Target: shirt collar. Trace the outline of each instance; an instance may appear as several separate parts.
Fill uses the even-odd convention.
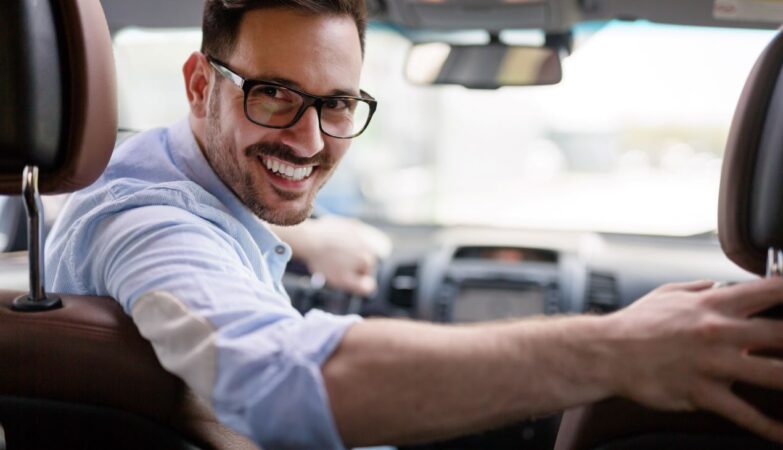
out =
[[[172,156],[176,164],[188,178],[199,185],[215,197],[228,208],[232,215],[243,224],[251,234],[264,255],[269,262],[274,275],[281,277],[286,264],[290,260],[292,252],[290,246],[283,242],[269,229],[268,225],[260,219],[246,207],[215,173],[203,154],[193,134],[187,117],[174,124],[169,130],[169,145]]]

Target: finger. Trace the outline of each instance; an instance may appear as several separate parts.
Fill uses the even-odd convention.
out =
[[[377,288],[377,284],[375,278],[371,276],[354,274],[349,276],[344,277],[338,280],[334,280],[333,287],[339,289],[343,290],[355,295],[363,297],[367,297],[374,293]]]
[[[760,387],[779,390],[783,390],[783,361],[772,358],[750,355],[743,355],[740,359],[739,363],[732,365],[729,376],[736,381],[740,381]]]
[[[676,283],[669,283],[660,287],[656,290],[663,292],[682,291],[697,292],[712,288],[715,284],[715,282],[710,280],[699,280],[697,281],[684,282]]]
[[[356,269],[357,273],[363,275],[367,275],[375,271],[377,264],[377,259],[372,253],[366,252],[360,255],[360,260]]]
[[[379,230],[363,223],[363,234],[368,246],[378,258],[386,258],[390,255],[393,245],[391,239],[386,234]]]
[[[744,349],[751,350],[764,350],[783,349],[783,321],[763,318],[752,318],[754,319],[744,320],[737,330],[737,343]]]
[[[783,443],[783,424],[777,422],[765,416],[752,406],[732,393],[726,386],[720,386],[715,389],[711,389],[708,395],[705,395],[700,406],[717,413],[725,417],[735,423],[751,431],[768,439]]]
[[[783,279],[776,278],[760,280],[738,284],[714,290],[710,295],[714,296],[717,303],[726,306],[728,310],[743,317],[747,317],[783,302]]]
[[[377,289],[377,284],[376,279],[372,276],[363,276],[358,280],[357,287],[357,295],[367,297],[374,293]]]

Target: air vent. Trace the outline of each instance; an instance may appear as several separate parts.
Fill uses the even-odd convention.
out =
[[[418,284],[417,274],[418,268],[418,264],[405,264],[397,266],[390,282],[389,299],[390,304],[402,308],[410,309],[414,307],[415,301],[415,295]]]
[[[604,272],[591,272],[589,275],[586,300],[586,306],[585,311],[589,313],[604,314],[617,310],[620,305],[620,298],[618,290],[616,278],[613,274]]]

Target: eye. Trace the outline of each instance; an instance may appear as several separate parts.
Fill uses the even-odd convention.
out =
[[[282,90],[274,86],[265,85],[267,86],[262,86],[256,89],[262,95],[272,98],[282,98],[283,96],[281,91]]]
[[[268,84],[261,84],[255,86],[250,93],[248,100],[249,103],[258,103],[279,105],[286,104],[293,104],[301,102],[301,97],[284,87]]]
[[[332,98],[328,98],[324,100],[323,106],[326,108],[337,111],[343,110],[350,109],[350,101],[346,99]]]

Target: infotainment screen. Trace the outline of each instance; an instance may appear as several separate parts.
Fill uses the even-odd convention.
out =
[[[452,321],[457,322],[467,322],[495,320],[513,317],[522,317],[536,315],[543,315],[545,311],[545,293],[541,287],[531,286],[512,288],[508,287],[462,286],[452,306]]]

